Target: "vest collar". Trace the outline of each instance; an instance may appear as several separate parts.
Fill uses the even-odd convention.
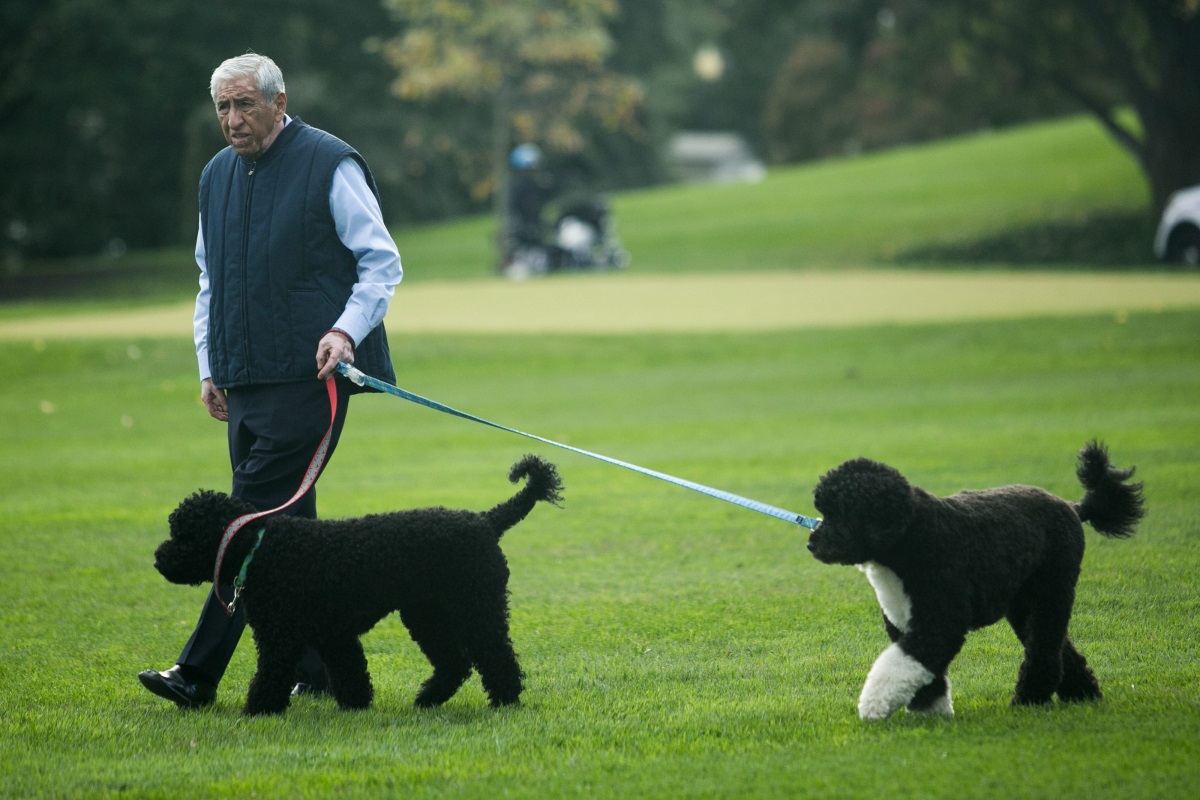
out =
[[[301,128],[309,127],[298,117],[292,117],[276,138],[259,159],[255,160],[250,160],[238,157],[241,162],[248,168],[255,168],[267,164],[277,157],[298,134]]]

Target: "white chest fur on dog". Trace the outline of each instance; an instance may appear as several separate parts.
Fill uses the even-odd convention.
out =
[[[867,562],[856,566],[864,573],[874,589],[880,606],[888,620],[902,632],[907,632],[911,621],[912,605],[911,600],[905,591],[902,581],[892,570],[875,562]]]

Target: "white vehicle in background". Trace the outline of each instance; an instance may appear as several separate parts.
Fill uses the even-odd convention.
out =
[[[1175,192],[1170,198],[1164,211],[1157,230],[1154,243],[1154,252],[1159,259],[1169,262],[1193,265],[1200,265],[1200,185]]]

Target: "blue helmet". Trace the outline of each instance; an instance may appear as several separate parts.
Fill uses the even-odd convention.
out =
[[[542,163],[542,152],[537,145],[530,143],[525,143],[519,145],[513,149],[510,155],[510,163],[513,168],[518,169],[525,169],[537,167]]]

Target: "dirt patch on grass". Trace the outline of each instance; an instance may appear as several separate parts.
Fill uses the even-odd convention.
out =
[[[746,331],[1037,316],[1148,311],[1200,307],[1200,275],[1155,273],[945,272],[865,271],[851,272],[742,273],[727,275],[638,275],[633,273],[559,276],[523,282],[489,280],[401,285],[386,324],[391,332],[570,333]],[[191,302],[166,307],[52,316],[0,322],[0,339],[191,336]]]

